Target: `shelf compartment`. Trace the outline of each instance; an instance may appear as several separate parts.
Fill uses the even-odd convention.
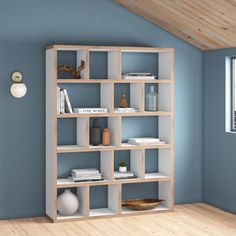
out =
[[[77,70],[78,68],[81,65],[81,61],[82,59],[85,63],[85,69],[81,71],[81,79],[79,80],[85,80],[89,78],[89,54],[87,49],[85,48],[81,48],[77,50],[72,50],[58,51],[57,54],[58,61],[57,62],[58,66],[62,66],[62,65],[66,64]],[[63,78],[64,80],[68,80],[68,81],[73,79],[71,75],[69,73],[65,72],[60,72],[59,77],[59,78]],[[75,79],[73,80],[78,80],[76,79]]]
[[[120,205],[120,186],[118,185],[104,185],[100,186],[91,186],[90,189],[90,199],[89,216],[92,217],[102,216],[118,214],[121,210]]]
[[[123,83],[115,83],[114,86],[114,106],[115,108],[120,106],[120,96],[123,92],[126,96],[126,98],[128,103],[128,107],[137,108],[141,114],[144,110],[144,84],[142,83],[125,83],[121,82]],[[120,113],[115,113],[118,114]],[[130,113],[125,113],[128,114]]]
[[[107,50],[103,49],[103,50],[90,49],[89,51],[90,59],[90,67],[89,65],[90,71],[90,79],[93,80],[97,79],[98,80],[102,79],[102,80],[106,79],[111,80],[119,80],[120,78],[120,50]]]
[[[58,129],[57,130],[57,144],[60,145],[75,145],[77,144],[76,129],[76,120],[72,119],[60,119],[59,121],[58,119],[57,125]]]
[[[160,138],[162,137],[158,137],[158,117],[148,117],[144,116],[146,117],[122,117],[122,143],[127,143],[129,138],[147,137]]]
[[[115,151],[114,158],[114,171],[119,171],[119,162],[121,161],[125,161],[127,164],[127,170],[133,172],[136,177],[131,179],[127,178],[127,179],[132,181],[132,180],[139,179],[144,177],[144,168],[143,170],[144,162],[144,154],[143,150],[122,150],[118,151]],[[117,180],[114,181],[125,180],[127,180],[125,179],[119,179]]]
[[[60,183],[66,184],[73,183],[83,183],[94,182],[94,183],[107,181],[111,181],[113,178],[113,174],[112,170],[113,166],[113,151],[105,151],[103,152],[96,152],[74,153],[58,154],[58,179],[61,179]],[[104,181],[90,181],[78,182],[74,182],[70,180],[66,180],[70,175],[71,177],[71,170],[74,169],[83,169],[86,168],[95,168],[99,170],[103,177]]]
[[[146,111],[146,95],[150,90],[150,86],[154,86],[155,90],[155,91],[157,94],[157,111],[172,112],[171,107],[171,85],[169,84],[158,84],[150,82],[145,84],[145,94],[144,98],[145,108],[145,112],[149,113],[148,112],[150,111]]]
[[[78,211],[74,214],[69,216],[65,216],[61,215],[58,211],[57,216],[57,220],[60,221],[65,221],[75,219],[80,219],[88,217],[89,213],[89,203],[88,199],[89,195],[89,187],[87,186],[80,186],[82,187],[77,187],[72,190],[78,197],[79,201],[79,207]],[[59,189],[58,192],[61,193],[62,193],[62,190]]]
[[[171,210],[172,205],[171,204],[173,199],[171,197],[171,186],[170,181],[160,181],[156,182],[152,182],[136,183],[122,184],[122,200],[133,199],[153,198],[157,198],[165,201],[163,202],[155,208],[150,210],[141,210],[143,211],[133,210],[128,208],[124,206],[122,206],[122,211],[121,209],[122,214],[137,214],[141,212],[147,212],[158,211]],[[141,187],[142,191],[140,193],[140,189]]]
[[[171,176],[172,173],[171,168],[171,159],[170,150],[168,149],[146,149],[145,152],[145,168],[144,166],[145,172],[145,179],[167,178]]]

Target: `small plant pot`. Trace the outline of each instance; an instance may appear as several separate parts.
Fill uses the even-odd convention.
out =
[[[122,173],[127,172],[127,167],[125,166],[120,166],[119,168],[119,172],[124,172]]]

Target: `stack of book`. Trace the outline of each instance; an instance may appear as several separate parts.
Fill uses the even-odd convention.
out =
[[[89,181],[94,181],[103,180],[102,177],[102,176],[98,169],[92,168],[88,169],[72,169],[71,173],[71,177],[68,178],[76,182]]]
[[[123,75],[123,79],[128,80],[134,80],[132,79],[137,80],[155,80],[156,78],[156,76],[150,73],[126,73],[124,74]]]
[[[136,178],[136,177],[133,172],[130,171],[124,172],[115,171],[114,174],[114,178],[117,179],[123,179],[132,178]]]
[[[72,107],[70,101],[68,94],[66,89],[62,89],[57,86],[57,114],[72,113],[73,113]]]
[[[137,145],[152,145],[165,144],[165,142],[163,141],[159,141],[161,140],[157,138],[147,137],[145,138],[129,138],[128,140],[128,144]]]

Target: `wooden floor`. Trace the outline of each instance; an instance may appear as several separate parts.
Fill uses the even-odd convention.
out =
[[[180,205],[176,206],[175,211],[170,213],[155,214],[149,215],[103,219],[61,223],[53,224],[45,217],[25,219],[0,221],[0,236],[45,236],[49,235],[62,236],[112,236],[125,236],[129,235],[140,236],[146,236],[150,235],[161,236],[230,236],[236,236],[236,215],[228,213],[203,203],[194,204]]]

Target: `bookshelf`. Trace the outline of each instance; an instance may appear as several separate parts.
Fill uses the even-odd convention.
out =
[[[46,50],[46,214],[54,222],[77,220],[152,213],[166,212],[174,210],[174,125],[174,52],[172,48],[134,47],[96,46],[72,45],[51,45]],[[73,107],[84,107],[88,105],[92,107],[106,107],[110,112],[102,114],[57,114],[57,86],[66,88]],[[80,204],[78,212],[71,216],[61,216],[57,210],[57,195],[65,189],[71,189],[77,194]],[[90,146],[89,141],[89,129],[95,117],[111,131],[111,146]],[[104,181],[73,182],[67,178],[71,168],[81,168],[91,168],[97,167],[104,177]],[[152,210],[140,211],[135,211],[122,206],[122,200],[134,198],[158,198],[164,200],[162,204]],[[85,61],[85,69],[82,74],[82,78],[78,80],[62,76],[58,78],[57,65],[67,62],[75,67],[79,66],[81,59]],[[114,172],[117,168],[117,160],[121,156],[128,160],[130,168],[138,178],[118,180],[114,179]],[[145,112],[145,93],[149,85],[154,85],[158,91],[158,112]],[[165,144],[140,146],[127,144],[127,137],[142,136],[142,131],[144,136],[150,135],[165,141]],[[125,91],[128,95],[128,101],[131,106],[139,108],[139,112],[125,113],[116,113],[114,109],[117,104],[117,97],[120,91]],[[137,69],[157,74],[158,80],[122,80],[122,72],[135,71]]]

